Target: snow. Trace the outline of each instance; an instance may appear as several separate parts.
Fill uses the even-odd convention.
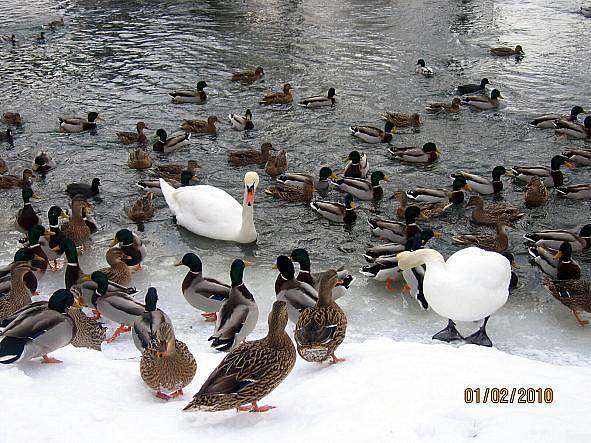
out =
[[[196,377],[186,389],[184,397],[167,403],[154,397],[140,379],[139,359],[128,333],[113,345],[103,345],[103,352],[67,347],[53,353],[54,357],[64,360],[63,364],[45,365],[36,360],[19,366],[0,366],[0,388],[3,404],[0,420],[0,442],[7,442],[134,441],[188,441],[233,443],[249,441],[314,442],[321,441],[358,442],[453,442],[474,441],[483,442],[514,441],[556,442],[588,439],[591,433],[586,426],[591,399],[586,395],[591,368],[578,366],[561,366],[508,354],[498,350],[468,345],[458,346],[399,342],[386,338],[344,343],[336,353],[347,360],[336,365],[307,363],[298,358],[295,368],[285,381],[259,404],[272,404],[278,408],[262,414],[229,411],[214,413],[185,413],[181,411],[224,354],[195,351],[198,367]],[[465,387],[532,387],[553,388],[553,404],[465,404],[464,397]],[[194,350],[204,348],[194,334],[178,336]]]

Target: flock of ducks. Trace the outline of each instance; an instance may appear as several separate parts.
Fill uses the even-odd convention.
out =
[[[22,206],[15,218],[17,228],[26,234],[11,263],[0,269],[0,363],[9,364],[41,357],[45,363],[58,363],[48,354],[69,344],[99,350],[104,340],[110,343],[129,331],[141,356],[140,373],[146,385],[163,401],[180,396],[196,374],[197,362],[186,344],[176,338],[172,318],[158,307],[158,289],[148,288],[143,304],[134,299],[133,274],[141,269],[147,252],[140,236],[126,228],[118,230],[104,256],[108,266],[88,273],[81,270],[77,256],[90,248],[92,236],[98,229],[91,201],[102,192],[99,177],[88,183],[69,183],[64,190],[71,198],[70,209],[52,205],[47,212],[47,228],[32,204],[35,174],[46,175],[58,166],[47,152],[39,152],[21,175],[10,175],[7,163],[0,159],[0,188],[21,188]],[[420,187],[388,197],[397,201],[396,219],[368,218],[371,234],[388,242],[368,248],[363,256],[368,263],[359,271],[367,277],[383,281],[393,291],[396,280],[405,280],[403,290],[409,292],[424,310],[430,308],[449,321],[446,327],[432,338],[493,346],[485,330],[490,316],[506,303],[510,290],[518,285],[507,232],[526,212],[506,202],[485,203],[485,197],[502,195],[504,175],[525,183],[524,202],[527,209],[549,203],[551,187],[563,198],[591,199],[591,184],[566,185],[560,166],[591,166],[591,149],[568,148],[545,165],[495,166],[488,177],[461,170],[450,175],[451,187],[431,188]],[[175,264],[189,269],[179,287],[187,303],[216,325],[209,339],[213,348],[227,354],[183,410],[188,411],[218,411],[230,409],[259,412],[272,408],[257,403],[283,381],[293,368],[298,354],[307,362],[342,362],[334,353],[346,336],[347,316],[335,301],[346,294],[355,279],[346,269],[312,272],[308,251],[300,248],[276,258],[275,298],[268,320],[268,334],[260,340],[246,340],[260,319],[256,300],[243,281],[248,262],[238,258],[231,263],[228,283],[205,276],[201,257],[189,251]],[[154,165],[147,149],[151,141],[144,132],[151,128],[139,121],[134,132],[116,132],[119,143],[130,147],[128,165],[132,169],[149,169],[154,178],[136,183],[146,192],[126,211],[132,221],[146,221],[154,215],[154,199],[162,195],[177,224],[198,235],[218,240],[252,244],[258,237],[254,220],[254,202],[260,179],[256,171],[245,173],[242,205],[222,188],[195,184],[201,166],[193,159],[184,164]],[[259,149],[228,151],[228,162],[234,166],[258,165],[276,181],[264,193],[289,203],[306,203],[323,218],[335,223],[353,223],[357,220],[356,201],[386,198],[382,185],[389,178],[382,171],[370,169],[368,156],[360,150],[351,151],[341,172],[325,165],[316,173],[288,171],[287,153],[266,142]],[[589,323],[580,317],[580,311],[591,312],[591,287],[572,255],[591,248],[591,224],[576,232],[559,229],[529,233],[525,236],[533,262],[546,275],[545,284],[552,295],[571,310],[581,326]],[[453,205],[471,208],[471,222],[496,230],[455,235],[452,241],[465,247],[447,258],[426,246],[430,239],[441,235],[422,224],[433,217],[443,217]],[[488,78],[475,84],[460,85],[451,103],[429,103],[425,112],[440,115],[458,113],[465,107],[478,111],[497,110],[503,98],[497,88],[487,94]],[[383,128],[354,125],[349,128],[351,135],[366,144],[392,144],[399,128],[421,126],[420,115],[386,111]],[[189,143],[192,135],[217,133],[218,117],[211,115],[205,120],[184,120],[179,125],[182,132],[169,136],[165,129],[158,128],[152,150],[168,154]],[[559,136],[591,140],[591,115],[579,122],[583,108],[575,105],[569,114],[543,115],[530,123],[540,129],[554,129]],[[441,152],[434,141],[420,146],[387,148],[393,159],[411,167],[439,161]],[[95,131],[102,117],[91,111],[85,118],[59,117],[59,131],[67,134]],[[31,302],[45,273],[64,269],[64,287],[54,292],[48,301]],[[195,90],[170,91],[173,103],[205,103],[207,83],[199,80]],[[293,103],[292,86],[286,82],[280,91],[263,96],[260,105],[280,105]],[[298,104],[307,108],[338,106],[334,87],[324,95],[303,98]],[[228,115],[232,129],[245,132],[255,128],[251,109]],[[11,127],[25,124],[18,112],[5,112],[0,120],[8,126],[1,141],[15,143]],[[231,80],[247,86],[264,78],[264,69],[233,73]],[[524,50],[518,46],[491,48],[491,56],[523,58]],[[455,321],[483,321],[481,328],[466,338],[459,333]],[[334,188],[345,194],[342,202],[316,199]],[[415,73],[427,77],[436,75],[423,59],[417,61]],[[108,340],[101,317],[118,325]],[[285,329],[293,322],[295,346]],[[52,29],[63,25],[63,19],[48,25]]]

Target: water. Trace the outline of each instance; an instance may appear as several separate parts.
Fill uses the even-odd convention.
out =
[[[51,204],[68,205],[63,190],[65,183],[102,177],[102,200],[95,208],[102,229],[94,238],[93,249],[80,260],[87,273],[104,265],[106,243],[120,227],[133,227],[124,212],[141,192],[131,185],[148,174],[126,168],[127,150],[116,142],[115,130],[132,130],[138,120],[171,133],[183,119],[216,115],[223,121],[216,136],[193,137],[190,147],[166,156],[153,155],[155,162],[183,163],[194,157],[204,166],[201,182],[222,187],[241,201],[245,168],[230,167],[226,161],[226,150],[259,146],[265,140],[289,151],[290,171],[314,171],[327,164],[337,170],[350,150],[361,149],[368,154],[372,169],[380,169],[392,177],[385,194],[422,185],[448,186],[448,174],[460,168],[488,175],[494,165],[545,163],[564,146],[581,146],[585,143],[557,140],[551,132],[532,129],[525,122],[542,113],[567,112],[575,104],[591,107],[589,96],[585,94],[591,55],[585,40],[591,22],[580,16],[571,1],[422,1],[339,2],[301,1],[200,2],[110,1],[5,1],[0,4],[1,34],[16,34],[18,46],[0,45],[1,110],[20,110],[26,123],[17,132],[14,150],[3,144],[0,151],[14,172],[28,166],[37,149],[46,149],[58,160],[58,168],[33,186],[41,198],[34,206],[44,214]],[[180,295],[180,283],[186,270],[171,266],[184,252],[195,251],[204,259],[206,274],[227,280],[230,261],[239,256],[255,262],[244,277],[262,309],[257,335],[265,331],[264,319],[274,298],[272,265],[276,256],[297,246],[308,248],[316,270],[344,264],[356,271],[364,263],[360,255],[366,246],[377,243],[364,223],[367,216],[392,216],[392,202],[360,203],[358,222],[351,229],[326,223],[304,205],[288,205],[265,196],[262,189],[273,181],[260,170],[261,180],[254,216],[260,239],[256,245],[244,246],[199,238],[175,226],[163,201],[143,233],[150,252],[143,272],[136,275],[135,285],[143,291],[149,284],[159,287],[161,307],[171,314],[180,336],[197,333],[205,339],[211,332]],[[553,199],[547,207],[529,211],[510,234],[513,252],[522,266],[519,275],[523,285],[490,321],[489,333],[498,348],[513,353],[571,365],[591,362],[588,329],[580,328],[568,310],[545,292],[539,272],[527,264],[527,252],[520,242],[524,231],[549,227],[574,227],[589,222],[589,203]],[[421,111],[429,101],[451,100],[455,85],[477,81],[487,76],[506,98],[504,109],[495,113],[477,113],[466,110],[450,119],[424,116],[420,133],[396,135],[392,145],[405,146],[435,141],[444,152],[440,162],[423,170],[391,161],[384,145],[365,145],[348,136],[347,127],[352,124],[383,125],[378,116],[384,111]],[[432,312],[421,312],[416,303],[358,275],[357,285],[341,303],[349,315],[349,340],[381,336],[424,342],[446,322]],[[296,99],[336,88],[338,104],[334,109],[308,110],[293,106],[262,107],[256,103],[266,91],[279,90],[284,82],[291,82]],[[20,235],[13,227],[14,215],[21,205],[20,190],[0,191],[0,264],[9,261]],[[455,210],[428,225],[446,234],[430,245],[448,255],[457,249],[451,243],[452,234],[471,231],[467,212]],[[94,109],[106,120],[96,134],[66,135],[56,132],[59,115],[84,115]],[[207,80],[209,100],[205,105],[172,105],[167,91],[192,86],[199,80]],[[247,87],[228,81],[232,71],[260,66],[265,67],[266,81]],[[255,129],[247,134],[232,131],[225,118],[229,112],[242,112],[248,107],[253,110]],[[522,45],[527,55],[522,62],[488,56],[487,49],[494,44]],[[48,34],[45,45],[32,41],[42,24],[64,15],[67,26]],[[522,186],[505,181],[504,199],[522,205]],[[437,74],[429,80],[413,74],[417,58],[424,58]],[[41,285],[45,296],[63,282],[61,274],[46,276]],[[570,182],[589,182],[588,168],[570,172]],[[125,339],[110,349],[133,352]],[[577,256],[588,275],[589,256]]]

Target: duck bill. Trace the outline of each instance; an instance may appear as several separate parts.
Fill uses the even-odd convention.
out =
[[[559,251],[553,256],[553,259],[558,260],[562,257],[562,253],[563,252]]]
[[[254,203],[255,195],[254,187],[252,184],[251,186],[247,186],[246,200],[246,204],[251,207]]]
[[[113,247],[119,243],[119,240],[115,239],[113,239],[110,243],[110,247]]]

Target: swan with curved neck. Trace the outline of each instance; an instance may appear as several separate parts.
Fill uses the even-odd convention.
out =
[[[246,172],[244,179],[244,196],[242,206],[238,203],[236,199],[221,189],[208,185],[199,185],[175,189],[164,180],[160,179],[161,188],[167,203],[177,220],[177,224],[196,234],[217,240],[234,241],[241,243],[251,243],[256,241],[257,235],[253,217],[253,212],[256,190],[259,183],[259,175],[255,172]]]

